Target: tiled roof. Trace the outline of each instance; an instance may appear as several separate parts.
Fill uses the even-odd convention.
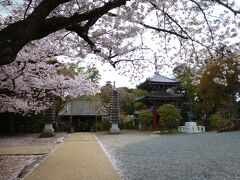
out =
[[[155,82],[159,82],[172,83],[176,83],[180,82],[174,79],[169,78],[161,75],[159,73],[155,73],[153,77],[152,75],[152,77],[147,79],[148,81]]]
[[[103,109],[102,103],[100,101],[88,100],[76,100],[66,103],[64,107],[59,113],[60,116],[71,116],[69,115],[76,116],[81,116],[79,115],[86,116],[103,116],[108,114],[104,112]]]
[[[137,88],[141,88],[144,89],[151,84],[162,86],[168,86],[170,87],[175,86],[180,83],[180,81],[173,79],[163,76],[158,73],[155,73],[154,76],[151,77],[146,79],[146,81],[143,81],[145,82],[139,84],[138,86],[137,84]]]
[[[147,94],[147,95],[136,99],[136,101],[140,101],[148,99],[152,99],[152,98],[156,100],[174,100],[181,99],[185,96],[182,94],[171,94],[166,92],[164,93],[160,92],[162,93],[157,93]]]

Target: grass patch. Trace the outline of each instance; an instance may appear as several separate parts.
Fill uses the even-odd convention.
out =
[[[179,134],[179,132],[175,129],[169,129],[171,130],[166,130],[160,131],[159,135],[160,134]]]

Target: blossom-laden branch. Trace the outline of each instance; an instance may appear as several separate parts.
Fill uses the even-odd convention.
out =
[[[143,26],[147,28],[152,29],[159,32],[165,32],[169,34],[175,35],[183,39],[188,39],[188,37],[183,35],[171,30],[169,30],[162,28],[155,27],[145,24],[141,22],[138,23],[141,24]]]
[[[108,0],[104,1],[100,0],[91,1],[87,0],[80,1],[74,0],[23,0],[23,5],[16,8],[10,8],[12,13],[7,17],[2,17],[0,24],[0,65],[7,64],[14,61],[19,51],[31,42],[37,40],[48,37],[57,32],[62,34],[56,43],[56,49],[60,46],[65,46],[64,50],[59,55],[71,56],[84,59],[90,54],[96,59],[100,59],[104,62],[109,62],[114,67],[121,68],[120,64],[125,60],[126,64],[131,64],[132,61],[150,58],[153,54],[133,52],[132,49],[140,49],[143,47],[151,48],[153,53],[157,53],[163,63],[172,65],[176,62],[187,61],[197,64],[215,54],[217,47],[225,45],[234,47],[236,50],[240,50],[239,45],[234,39],[239,37],[237,30],[240,26],[239,18],[233,16],[239,14],[239,11],[235,5],[226,1],[210,0],[206,1],[192,0],[175,0],[161,1],[139,0],[134,1],[126,0]],[[143,41],[139,42],[139,36],[143,36]],[[63,39],[64,43],[57,43]],[[235,13],[225,13],[226,11]]]
[[[25,20],[27,15],[27,13],[32,3],[32,0],[29,0],[28,4],[24,13],[24,15],[23,19]]]
[[[51,51],[55,51],[54,46],[48,46],[48,48],[43,48],[46,44],[50,44],[50,41],[42,40],[38,41],[38,43],[34,42],[25,47],[18,55],[16,61],[8,65],[1,66],[0,71],[0,112],[22,112],[26,113],[31,112],[38,112],[51,106],[52,102],[49,97],[55,96],[63,98],[67,95],[71,97],[75,97],[83,95],[92,94],[96,92],[97,88],[89,79],[90,74],[77,73],[65,74],[63,72],[64,65],[53,59],[48,57],[51,56]],[[61,47],[58,51],[62,51]]]
[[[70,27],[86,21],[91,21],[104,15],[108,13],[108,11],[125,4],[127,0],[115,0],[104,3],[100,6],[88,11],[84,12],[79,12],[81,13],[76,12],[69,17],[60,16],[56,17],[48,17],[52,11],[60,5],[72,1],[70,0],[42,0],[40,3],[33,11],[25,20],[21,20],[9,25],[5,28],[0,31],[0,65],[8,64],[14,61],[18,53],[28,42],[45,37],[52,33],[62,29]],[[86,32],[82,32],[81,34],[86,34]],[[88,30],[83,28],[82,30]]]
[[[83,26],[77,25],[72,25],[66,28],[66,30],[69,30],[75,32],[84,40],[89,44],[92,50],[96,53],[100,52],[99,51],[96,46],[89,37],[88,34],[88,30],[89,32],[90,27],[94,25],[100,17],[97,17],[97,18],[90,20]]]
[[[240,10],[235,10],[235,9],[231,7],[232,6],[228,4],[223,2],[220,0],[213,0],[211,1],[216,2],[221,5],[228,9],[232,12],[234,13],[234,15],[240,14]]]

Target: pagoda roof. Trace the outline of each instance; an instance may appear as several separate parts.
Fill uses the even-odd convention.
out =
[[[155,73],[154,76],[151,77],[146,79],[146,81],[138,85],[137,88],[143,88],[147,86],[149,84],[161,85],[174,86],[180,83],[180,81],[173,79],[163,76],[158,73]]]
[[[155,93],[147,94],[147,95],[136,99],[136,101],[154,100],[160,101],[164,100],[168,100],[173,101],[182,99],[185,96],[182,94],[173,94],[165,92],[163,93]]]

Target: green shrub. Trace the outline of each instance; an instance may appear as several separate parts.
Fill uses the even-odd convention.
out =
[[[151,111],[147,110],[141,110],[140,112],[139,110],[139,114],[138,118],[139,116],[139,120],[141,123],[143,131],[144,130],[150,130],[152,125],[153,115],[153,113]]]
[[[134,123],[133,125],[134,122],[133,117],[129,115],[120,114],[120,117],[123,123],[125,129],[134,129]]]
[[[160,120],[160,125],[161,123],[168,129],[173,129],[177,128],[178,125],[181,118],[180,112],[177,109],[174,105],[169,104],[165,104],[163,105],[159,108]]]
[[[217,112],[213,114],[212,114],[209,119],[210,121],[211,127],[215,129],[219,132],[229,131],[240,130],[240,119],[232,116],[232,114],[228,112]]]
[[[102,125],[100,121],[97,121],[96,126],[96,130],[98,131],[102,131]]]
[[[125,123],[125,128],[128,129],[134,129],[134,124],[133,126],[134,121],[132,119],[128,119],[130,120]]]
[[[144,103],[140,102],[134,102],[133,105],[134,109],[137,110],[142,110],[147,109],[147,107]]]
[[[214,129],[220,129],[222,127],[223,123],[223,119],[220,113],[219,112],[215,112],[217,113],[212,114],[209,119],[211,127]]]
[[[109,118],[103,118],[101,122],[103,132],[104,131],[108,131],[110,129],[111,125]]]
[[[111,125],[109,118],[104,118],[106,117],[103,118],[99,121],[96,122],[96,130],[99,131],[108,131],[110,129]]]

